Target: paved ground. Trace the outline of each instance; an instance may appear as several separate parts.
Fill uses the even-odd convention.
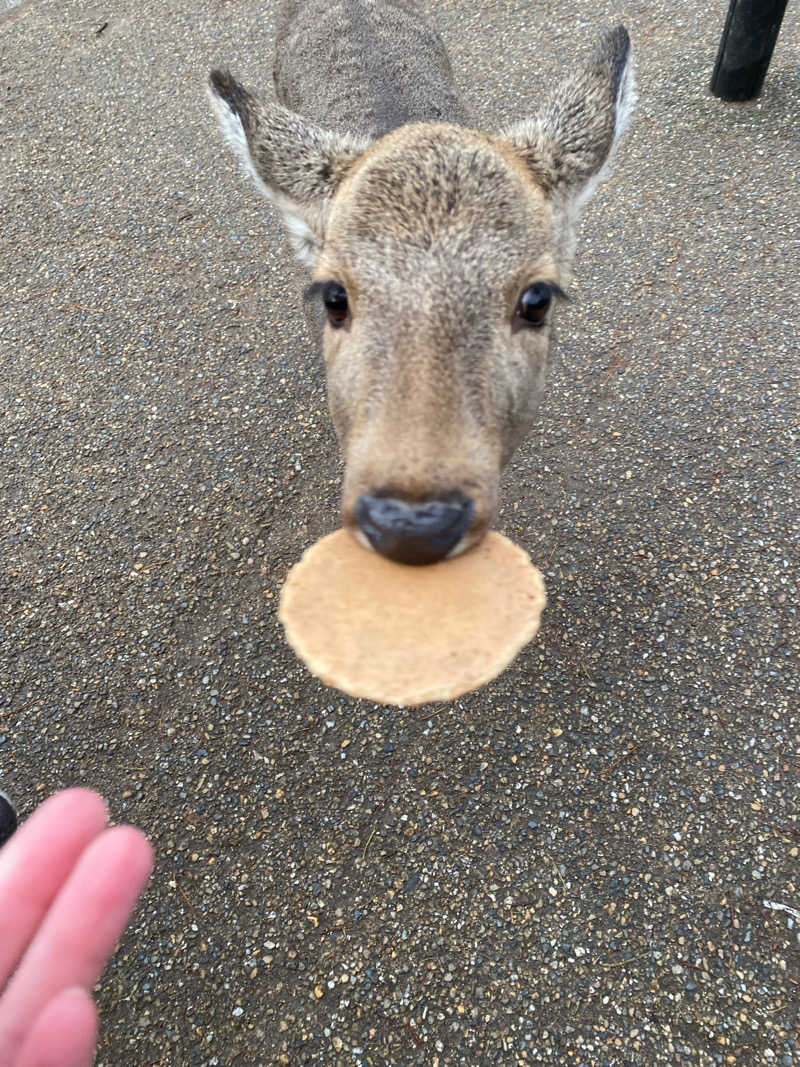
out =
[[[0,778],[26,812],[58,786],[85,782],[108,794],[115,817],[144,826],[158,847],[158,874],[102,987],[101,1065],[418,1064],[800,1064],[800,925],[764,900],[800,908],[798,629],[798,324],[800,17],[791,3],[763,98],[752,105],[721,105],[705,91],[727,4],[595,3],[442,0],[435,10],[468,98],[486,124],[519,118],[600,28],[623,16],[639,51],[640,109],[614,178],[588,212],[549,394],[534,432],[508,472],[500,527],[527,547],[546,573],[551,601],[540,638],[496,684],[455,704],[403,712],[347,700],[311,679],[286,648],[274,612],[284,573],[312,540],[335,525],[339,470],[317,359],[309,350],[275,219],[239,177],[219,143],[202,97],[205,69],[224,60],[247,82],[270,85],[272,10],[244,0],[26,1],[0,18],[0,359],[2,363]]]

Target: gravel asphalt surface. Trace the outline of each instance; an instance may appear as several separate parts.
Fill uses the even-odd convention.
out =
[[[57,787],[84,782],[108,796],[114,817],[144,827],[158,849],[157,873],[100,988],[100,1065],[671,1064],[800,1065],[800,920],[800,886],[798,616],[798,276],[800,233],[800,4],[790,4],[762,99],[745,105],[721,104],[706,91],[727,3],[442,1],[433,6],[466,98],[487,128],[520,118],[602,28],[623,19],[638,51],[640,106],[612,177],[587,211],[542,416],[507,473],[498,527],[525,547],[546,574],[550,601],[540,636],[493,685],[457,703],[403,711],[350,700],[314,681],[288,650],[275,615],[284,574],[313,540],[336,526],[340,470],[318,359],[310,349],[280,228],[222,148],[203,96],[207,68],[227,63],[247,85],[271,86],[273,5],[240,0],[26,0],[0,16],[0,783],[26,815]]]

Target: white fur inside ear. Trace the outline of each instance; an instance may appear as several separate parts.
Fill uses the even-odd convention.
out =
[[[632,58],[629,58],[619,84],[616,102],[616,121],[614,138],[609,156],[613,156],[619,141],[629,126],[637,98],[637,91],[634,66]]]
[[[253,180],[260,194],[279,210],[293,248],[300,261],[308,267],[313,268],[315,264],[320,242],[308,223],[298,212],[293,202],[276,191],[269,188],[262,179],[254,166],[246,135],[239,115],[230,109],[225,101],[209,88],[208,93],[213,108],[224,136],[238,158],[244,170]]]
[[[243,126],[239,115],[230,109],[226,102],[209,87],[207,91],[210,102],[224,136],[246,169],[252,171],[249,149]]]
[[[636,85],[632,59],[629,58],[619,84],[616,101],[615,129],[611,147],[607,157],[599,171],[588,181],[575,198],[575,208],[578,212],[592,198],[600,184],[606,179],[619,142],[628,127],[636,102]]]
[[[315,265],[320,246],[319,238],[305,219],[298,214],[293,204],[286,198],[274,193],[269,197],[279,209],[291,243],[294,251],[301,263],[312,269]]]

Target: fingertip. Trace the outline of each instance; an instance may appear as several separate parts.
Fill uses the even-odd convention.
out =
[[[86,892],[96,895],[95,905],[106,919],[112,919],[112,924],[127,917],[148,882],[154,864],[154,852],[151,843],[142,831],[130,824],[108,828],[95,839],[82,855],[76,868],[74,877],[77,883],[86,886]]]
[[[43,802],[34,814],[46,813],[50,818],[56,818],[84,823],[94,825],[100,830],[109,822],[109,811],[107,803],[103,797],[95,791],[83,786],[73,786],[59,791]]]
[[[87,845],[104,832],[108,824],[109,813],[105,800],[93,791],[80,786],[59,791],[45,800],[22,822],[3,848],[0,858],[0,891],[11,892],[8,880],[17,877],[17,894],[22,886],[26,887],[24,901],[29,905],[33,902],[39,907],[45,907]]]
[[[150,841],[143,831],[133,825],[121,824],[106,831],[107,836],[112,837],[116,840],[118,849],[130,865],[132,870],[137,872],[142,881],[146,881],[152,872],[155,859],[154,849]]]

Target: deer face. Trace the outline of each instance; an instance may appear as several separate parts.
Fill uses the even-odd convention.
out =
[[[457,553],[481,537],[493,520],[500,470],[527,431],[543,388],[552,308],[562,291],[564,265],[552,230],[553,216],[546,196],[517,158],[490,138],[449,126],[406,126],[382,139],[358,162],[333,201],[311,291],[326,311],[323,341],[330,407],[344,453],[343,519],[362,540],[394,558],[414,563]]]
[[[391,558],[410,563],[427,563],[462,551],[487,531],[495,511],[500,471],[527,432],[543,390],[553,310],[566,286],[577,210],[590,193],[624,123],[631,93],[626,71],[627,34],[621,29],[604,38],[589,67],[565,82],[536,118],[495,137],[448,125],[408,124],[367,145],[324,132],[281,108],[261,104],[225,75],[212,75],[212,92],[220,118],[261,187],[283,212],[298,253],[314,272],[307,299],[321,328],[330,407],[345,458],[342,519],[364,543]]]

